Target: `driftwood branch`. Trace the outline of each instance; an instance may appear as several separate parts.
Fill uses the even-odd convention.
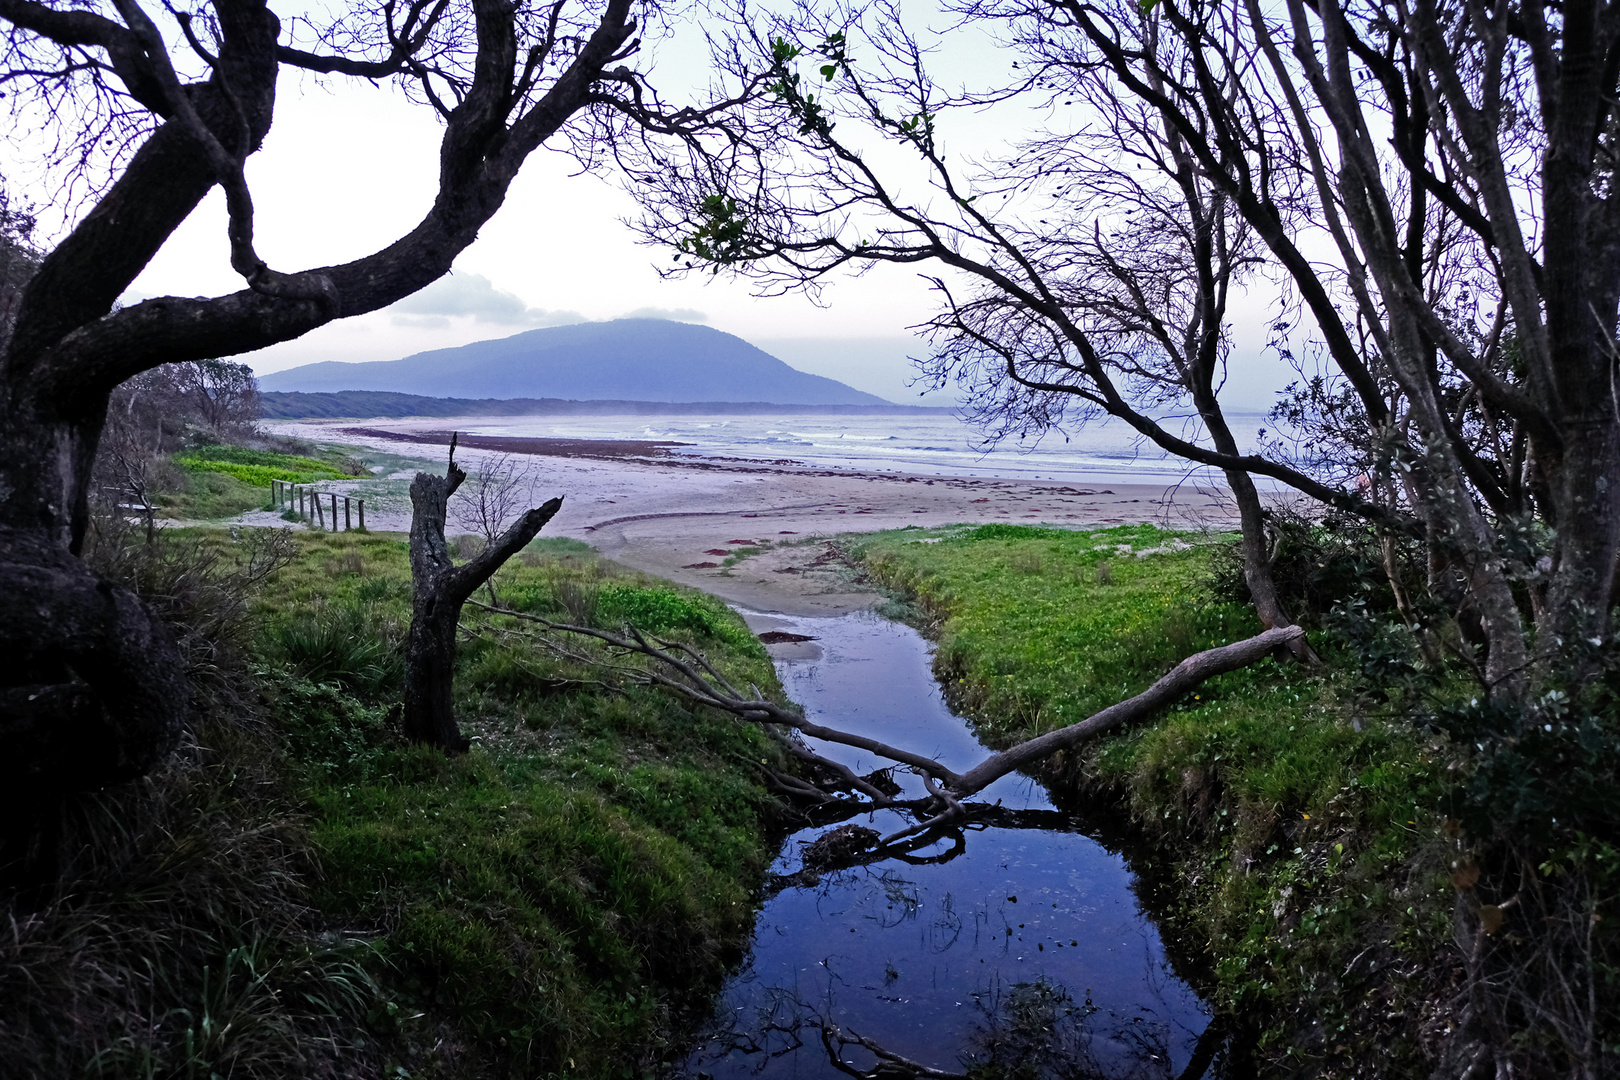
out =
[[[630,626],[621,634],[594,628],[554,622],[535,615],[468,601],[475,608],[537,624],[554,631],[591,637],[614,648],[647,657],[660,666],[626,675],[668,689],[689,702],[726,711],[748,721],[785,725],[813,738],[861,749],[909,766],[923,778],[939,814],[884,840],[884,844],[946,825],[966,816],[962,802],[1000,778],[1128,722],[1144,718],[1169,705],[1213,676],[1246,667],[1279,649],[1291,647],[1305,636],[1299,626],[1275,627],[1251,638],[1191,655],[1143,692],[1102,710],[1083,721],[1034,738],[992,756],[959,775],[933,759],[859,735],[809,722],[800,713],[769,701],[754,688],[752,697],[743,697],[703,656],[685,644],[660,641]],[[896,804],[850,770],[797,747],[794,753],[830,770],[847,786],[870,797],[876,806]]]
[[[1172,703],[1208,679],[1250,665],[1277,650],[1305,637],[1305,631],[1297,626],[1276,627],[1253,637],[1191,655],[1143,692],[1102,710],[1085,720],[1026,741],[995,755],[962,775],[949,787],[960,797],[972,795],[1001,777],[1125,723],[1145,717]]]

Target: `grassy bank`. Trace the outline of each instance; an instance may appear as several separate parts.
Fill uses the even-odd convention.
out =
[[[1442,1017],[1424,1014],[1451,973],[1446,961],[1455,893],[1447,879],[1455,847],[1436,809],[1446,766],[1445,747],[1401,723],[1371,712],[1338,681],[1331,644],[1317,641],[1329,661],[1315,672],[1270,660],[1211,681],[1156,720],[1048,762],[1045,778],[1068,797],[1127,808],[1134,823],[1172,863],[1178,881],[1171,933],[1200,952],[1212,998],[1228,1014],[1257,1021],[1261,1055],[1273,1070],[1308,1075],[1420,1075]],[[936,669],[953,704],[991,745],[1000,746],[1073,722],[1144,688],[1185,655],[1259,632],[1252,610],[1213,598],[1209,583],[1212,539],[1136,525],[1087,533],[989,525],[880,534],[852,544],[875,578],[903,595],[938,639]]]
[[[755,888],[772,853],[769,800],[754,776],[762,760],[780,765],[777,749],[757,730],[693,710],[599,667],[606,656],[589,644],[533,641],[514,620],[467,618],[457,674],[457,712],[474,748],[456,759],[402,742],[395,732],[401,643],[410,612],[407,543],[397,534],[281,534],[268,554],[254,532],[172,532],[121,567],[149,593],[173,593],[177,626],[190,627],[197,704],[194,742],[162,776],[76,807],[70,830],[77,854],[60,901],[22,923],[0,953],[0,1051],[18,1076],[648,1076],[679,1043],[749,939]],[[496,578],[503,603],[569,621],[635,619],[648,630],[692,644],[744,685],[777,686],[764,650],[732,613],[713,600],[615,566],[573,541],[539,541]],[[219,580],[215,594],[183,593],[184,581]],[[250,565],[284,564],[250,588]]]

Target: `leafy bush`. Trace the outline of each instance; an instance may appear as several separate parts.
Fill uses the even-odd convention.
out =
[[[386,732],[383,710],[369,707],[333,683],[321,684],[279,673],[266,673],[266,688],[271,692],[290,755],[317,776],[337,781],[359,781],[369,777],[384,748]]]
[[[1392,612],[1397,607],[1384,565],[1383,540],[1367,525],[1331,514],[1318,521],[1285,512],[1272,512],[1268,517],[1268,541],[1271,545],[1273,581],[1284,610],[1307,627],[1319,627],[1336,605],[1356,600],[1374,612]],[[1236,538],[1214,551],[1205,587],[1213,597],[1245,604],[1253,603],[1246,580],[1240,539]],[[1417,554],[1410,541],[1393,541],[1397,572],[1403,580],[1413,575]]]

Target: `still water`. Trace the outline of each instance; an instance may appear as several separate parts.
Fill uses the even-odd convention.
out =
[[[807,829],[790,838],[772,869],[779,890],[758,917],[752,954],[722,990],[709,1035],[684,1064],[687,1076],[813,1078],[843,1076],[830,1057],[864,1071],[878,1061],[853,1035],[928,1067],[960,1074],[971,1063],[1032,1064],[1043,1056],[1057,1076],[1120,1078],[1202,1076],[1200,1037],[1210,1025],[1210,1012],[1191,987],[1175,975],[1154,924],[1141,908],[1122,857],[1082,833],[1075,819],[1053,808],[1043,789],[1023,777],[1010,775],[986,791],[979,801],[1001,804],[1003,820],[1027,827],[972,826],[898,859],[782,882],[804,870],[803,847],[828,829]],[[930,646],[909,627],[863,613],[835,618],[771,618],[771,626],[817,639],[776,664],[787,693],[814,721],[933,755],[958,772],[986,756],[963,722],[948,711],[930,669]],[[889,764],[859,750],[809,740],[813,750],[864,773]],[[888,835],[910,823],[895,812],[879,812],[854,822]],[[909,795],[923,793],[915,778],[897,772]]]

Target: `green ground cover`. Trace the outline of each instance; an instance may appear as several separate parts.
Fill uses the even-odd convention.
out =
[[[163,517],[187,521],[207,521],[233,517],[248,510],[265,507],[269,501],[268,487],[248,482],[236,476],[216,471],[181,467],[173,471],[166,484],[151,495],[151,502]]]
[[[1137,827],[1173,859],[1178,888],[1171,929],[1201,952],[1212,997],[1229,1014],[1262,1018],[1261,1048],[1276,1064],[1324,1075],[1354,1072],[1358,1062],[1412,1063],[1421,1055],[1422,1022],[1413,1014],[1446,971],[1434,961],[1451,932],[1450,855],[1457,847],[1438,811],[1449,757],[1444,746],[1348,694],[1339,675],[1342,657],[1329,637],[1312,635],[1326,662],[1314,670],[1270,660],[1215,679],[1156,719],[1051,762],[1045,776],[1060,794],[1128,807]],[[953,704],[991,745],[1003,745],[1073,722],[1144,688],[1187,654],[1259,632],[1252,610],[1211,595],[1211,553],[1230,539],[1137,526],[1082,532],[989,524],[942,530],[906,530],[850,540],[851,550],[882,583],[902,594],[937,638],[936,669]]]
[[[187,521],[209,521],[233,517],[250,509],[269,508],[271,480],[302,484],[357,478],[367,479],[363,494],[374,511],[408,508],[408,480],[385,480],[372,477],[443,466],[415,458],[344,445],[322,443],[303,454],[287,454],[235,446],[208,445],[177,453],[170,459],[175,466],[151,499],[164,516]]]
[[[271,480],[302,483],[349,478],[365,468],[352,454],[352,447],[324,446],[316,450],[320,458],[255,450],[237,446],[206,445],[178,453],[169,458],[175,467],[152,497],[153,504],[167,517],[190,521],[206,521],[232,517],[245,511],[269,506]]]
[[[448,1027],[461,1054],[490,1057],[527,1075],[621,1076],[651,1068],[745,948],[753,918],[752,891],[773,853],[765,831],[769,804],[754,767],[765,760],[782,765],[780,751],[756,729],[685,708],[663,693],[614,681],[586,660],[605,658],[595,646],[571,640],[548,650],[525,639],[526,626],[510,618],[472,616],[459,663],[457,708],[475,748],[459,759],[400,743],[389,735],[388,704],[408,612],[407,546],[400,536],[301,535],[301,557],[262,599],[260,651],[273,708],[282,717],[321,870],[315,905],[342,924],[375,926],[383,980],[403,1016],[393,1043],[414,1076],[454,1069],[455,1055],[429,1051]],[[609,626],[633,618],[644,629],[693,644],[742,684],[777,685],[765,651],[734,615],[713,599],[618,568],[572,542],[550,541],[523,555],[495,583],[503,602],[550,618]]]
[[[341,479],[353,474],[339,470],[330,463],[302,456],[250,449],[234,446],[208,445],[174,455],[173,460],[177,465],[194,472],[213,472],[231,476],[255,487],[268,487],[273,479],[294,483],[312,483],[319,480]]]
[[[758,887],[779,840],[760,766],[791,767],[760,729],[688,707],[635,681],[634,667],[591,640],[534,640],[533,625],[469,608],[457,664],[456,712],[473,748],[456,758],[402,741],[396,726],[410,594],[407,541],[401,535],[170,528],[152,544],[109,542],[91,552],[99,568],[147,596],[174,628],[189,662],[194,714],[184,747],[153,776],[73,804],[64,828],[61,895],[43,912],[20,912],[0,942],[0,1073],[22,1077],[539,1077],[650,1077],[683,1043],[750,940]],[[501,599],[543,618],[612,627],[623,617],[698,649],[733,680],[781,693],[762,645],[718,600],[612,565],[575,540],[538,540],[497,576]]]

